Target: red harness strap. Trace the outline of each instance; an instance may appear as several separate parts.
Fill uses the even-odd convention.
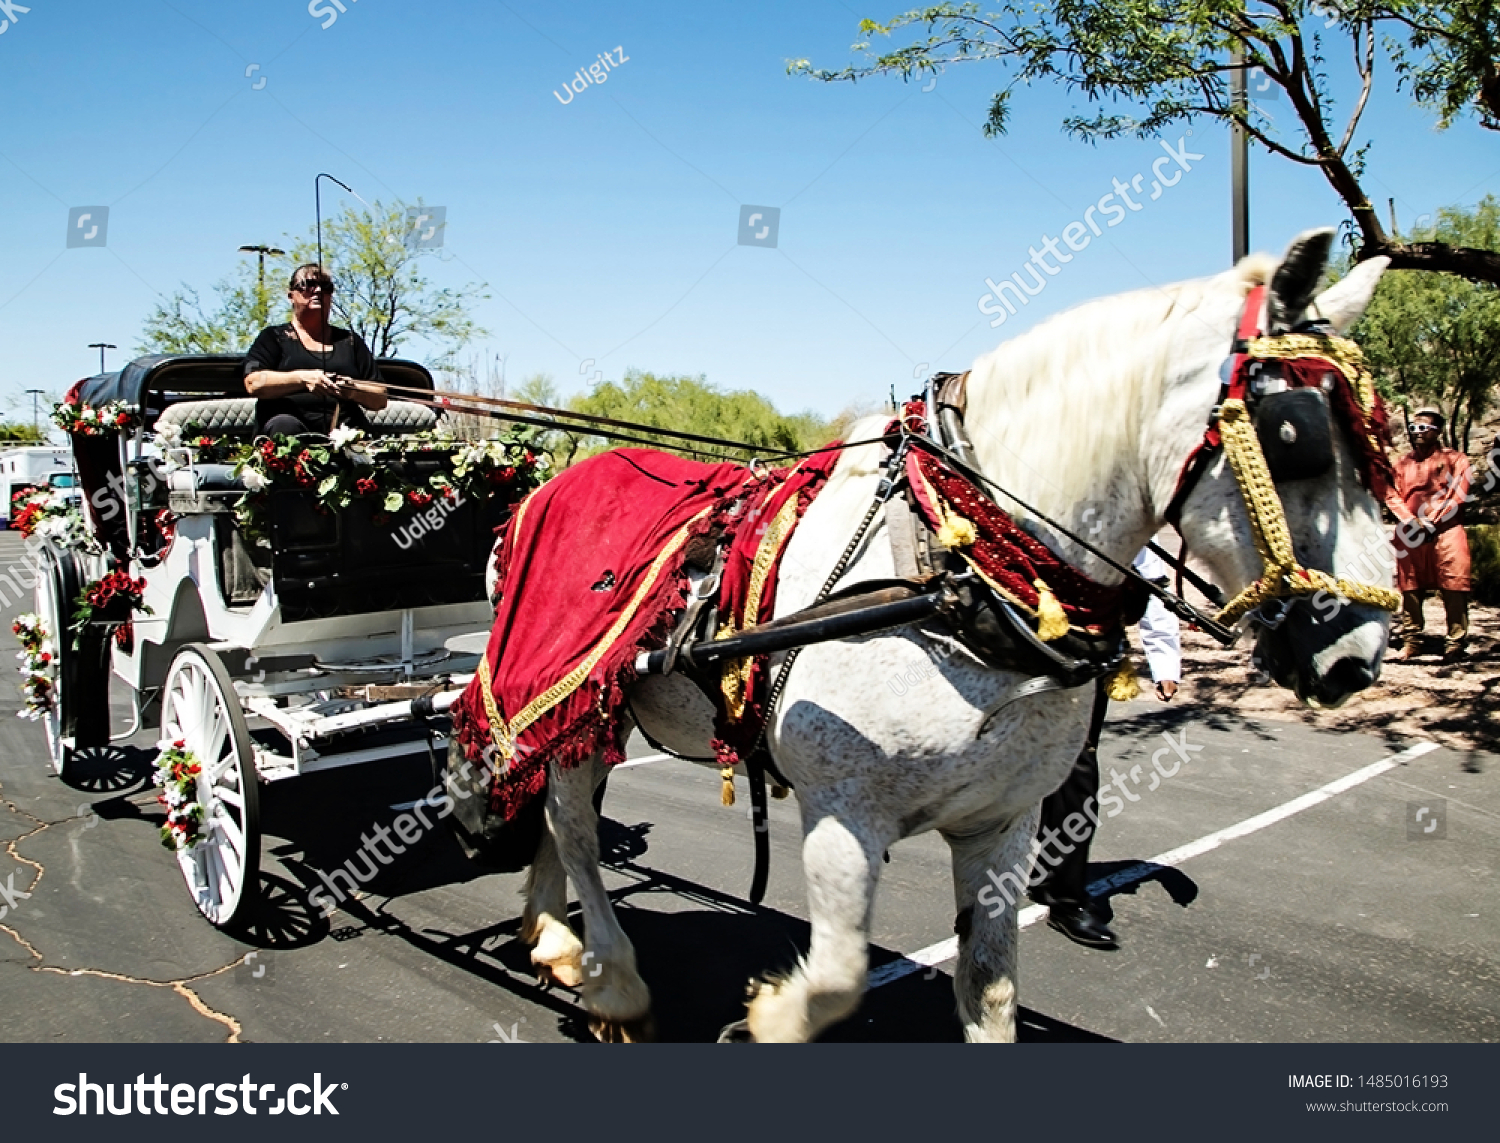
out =
[[[1261,285],[1253,288],[1247,296],[1229,363],[1229,375],[1221,390],[1218,405],[1230,398],[1244,399],[1246,387],[1246,365],[1248,358],[1243,348],[1260,333],[1260,317],[1267,287]],[[1181,511],[1187,497],[1207,466],[1221,446],[1216,408],[1200,442],[1184,462],[1171,500],[1164,514],[1164,519],[1176,529],[1179,525]]]

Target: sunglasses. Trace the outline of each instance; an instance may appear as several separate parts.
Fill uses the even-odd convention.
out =
[[[309,294],[320,291],[331,294],[335,290],[333,285],[330,281],[310,280],[293,283],[292,289],[305,294]]]
[[[1437,433],[1441,430],[1436,426],[1424,424],[1416,424],[1411,427],[1410,432],[1414,435],[1433,433]]]

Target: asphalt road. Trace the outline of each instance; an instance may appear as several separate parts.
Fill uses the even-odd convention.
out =
[[[1363,735],[1323,733],[1294,723],[1256,722],[1205,708],[1143,701],[1113,708],[1101,751],[1105,772],[1149,764],[1167,732],[1197,749],[1180,771],[1106,821],[1094,849],[1093,878],[1125,883],[1109,897],[1122,950],[1087,952],[1036,922],[1021,937],[1022,1040],[1377,1042],[1500,1040],[1500,760]],[[157,833],[162,816],[149,783],[152,730],[91,761],[71,787],[51,774],[39,725],[16,718],[17,688],[0,688],[0,889],[0,1040],[137,1042],[562,1041],[590,1039],[574,993],[537,986],[517,936],[522,875],[490,873],[471,865],[443,828],[428,833],[325,921],[306,902],[318,875],[354,857],[364,835],[430,786],[425,757],[316,775],[263,788],[263,910],[253,930],[231,938],[202,920]],[[772,803],[772,884],[763,907],[747,904],[753,843],[744,805],[722,809],[716,773],[677,761],[646,761],[613,774],[605,804],[606,879],[653,993],[659,1034],[668,1041],[706,1042],[743,1013],[744,984],[754,975],[787,967],[808,943],[794,802]],[[835,1041],[941,1042],[960,1039],[944,947],[954,923],[946,847],[934,835],[896,845],[879,888],[871,966],[878,981],[855,1016],[824,1036]],[[13,564],[21,549],[14,534],[0,532],[0,564]],[[5,624],[30,601],[10,599],[0,579]],[[116,727],[125,727],[122,684],[115,683]]]

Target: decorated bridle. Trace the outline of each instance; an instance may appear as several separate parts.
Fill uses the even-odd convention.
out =
[[[1262,574],[1223,607],[1215,619],[1229,626],[1254,609],[1285,600],[1277,614],[1260,613],[1263,622],[1274,627],[1297,598],[1325,592],[1392,612],[1399,608],[1401,596],[1393,590],[1304,567],[1296,558],[1276,481],[1306,479],[1324,475],[1335,463],[1332,415],[1336,410],[1350,433],[1362,484],[1381,501],[1393,478],[1386,450],[1387,416],[1357,344],[1333,334],[1324,322],[1309,323],[1289,333],[1262,334],[1262,310],[1267,287],[1257,286],[1247,296],[1235,342],[1223,368],[1223,385],[1203,438],[1184,465],[1165,518],[1177,528],[1184,502],[1219,450],[1225,452],[1240,489],[1263,566]]]

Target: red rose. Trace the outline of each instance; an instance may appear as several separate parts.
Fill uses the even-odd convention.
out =
[[[501,475],[502,481],[507,482],[514,478],[516,471],[514,467],[507,466],[501,470]]]
[[[115,421],[116,425],[122,426],[128,423],[129,417],[127,413],[122,412],[116,415]]]
[[[361,478],[356,481],[356,490],[361,495],[370,495],[374,493],[378,490],[378,485],[375,479],[369,477]]]

